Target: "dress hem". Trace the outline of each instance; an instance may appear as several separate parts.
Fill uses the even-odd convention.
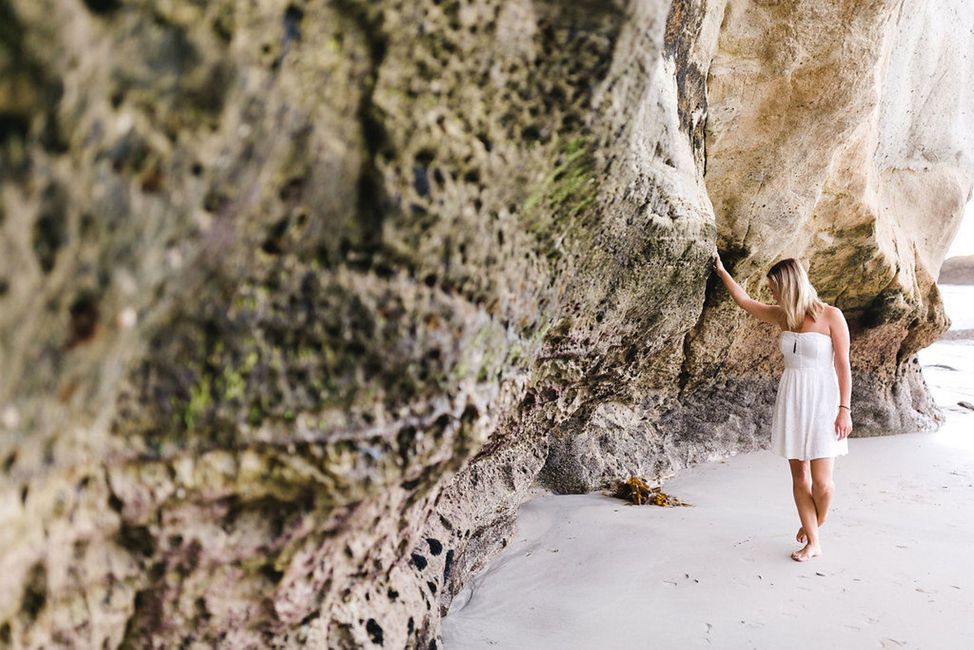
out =
[[[811,458],[799,458],[791,456],[775,451],[774,453],[777,455],[790,460],[813,460],[823,458],[835,458],[835,457],[848,455],[848,451],[839,452],[831,455],[815,456]]]

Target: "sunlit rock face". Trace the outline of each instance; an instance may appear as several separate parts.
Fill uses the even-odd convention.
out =
[[[17,646],[436,647],[440,618],[459,589],[509,538],[517,509],[532,486],[577,493],[635,473],[650,478],[731,453],[764,449],[778,366],[771,328],[748,321],[709,272],[716,245],[737,278],[760,299],[765,270],[783,255],[803,258],[822,297],[844,309],[853,331],[854,419],[859,433],[888,433],[937,421],[912,355],[947,326],[933,281],[971,188],[971,89],[942,80],[970,78],[972,14],[963,3],[911,3],[637,2],[125,2],[0,0],[0,522],[0,641]]]
[[[778,258],[791,256],[803,260],[822,299],[843,309],[852,331],[853,420],[860,436],[934,427],[942,418],[929,398],[914,353],[931,342],[948,326],[934,281],[971,193],[974,140],[974,91],[970,84],[945,82],[948,77],[968,78],[974,71],[974,39],[969,38],[974,12],[968,3],[881,2],[793,3],[729,1],[723,9],[720,32],[708,79],[707,187],[718,220],[720,249],[734,252],[736,274],[756,296],[770,302],[763,275]],[[701,359],[697,372],[747,373],[756,356],[774,356],[773,331],[735,314],[722,315],[719,307],[703,329],[714,334],[697,338],[692,354]],[[719,358],[710,352],[725,349],[719,338],[728,338],[731,353]]]

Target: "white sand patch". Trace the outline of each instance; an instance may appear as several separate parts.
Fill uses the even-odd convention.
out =
[[[541,496],[523,504],[512,543],[455,600],[442,629],[447,650],[483,648],[533,648],[714,647],[916,647],[947,648],[974,647],[974,557],[971,553],[974,529],[974,416],[950,415],[950,424],[936,432],[850,440],[850,454],[835,461],[836,494],[822,533],[823,555],[800,564],[787,556],[802,545],[793,540],[799,523],[786,462],[766,451],[736,456],[721,462],[693,467],[667,482],[664,490],[696,505],[685,508],[636,507],[600,494]]]

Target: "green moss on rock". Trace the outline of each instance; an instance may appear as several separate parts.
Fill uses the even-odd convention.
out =
[[[525,201],[520,216],[525,228],[537,239],[540,250],[550,259],[555,260],[565,255],[583,232],[587,224],[585,217],[594,206],[598,188],[592,145],[588,137],[575,135],[559,143],[554,159],[553,168]]]

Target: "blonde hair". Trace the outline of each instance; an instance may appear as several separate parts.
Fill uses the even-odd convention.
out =
[[[766,277],[780,294],[780,302],[786,315],[787,329],[794,331],[799,330],[803,324],[806,314],[815,321],[826,305],[818,296],[816,290],[809,281],[806,271],[795,258],[785,258],[774,264],[767,273]]]

